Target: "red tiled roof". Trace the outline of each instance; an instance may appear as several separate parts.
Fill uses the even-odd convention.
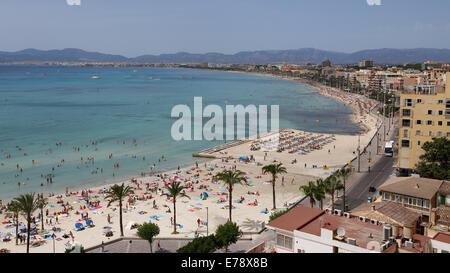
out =
[[[449,244],[450,244],[450,235],[443,233],[440,232],[436,234],[433,238],[434,240],[442,242]]]
[[[267,227],[268,226],[284,230],[291,231],[291,232],[302,227],[306,224],[315,219],[325,213],[322,210],[303,206],[298,207],[293,209],[287,213],[283,215],[268,223]]]

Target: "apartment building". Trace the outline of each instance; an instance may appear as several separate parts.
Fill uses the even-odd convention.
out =
[[[339,210],[332,211],[331,209],[323,210],[302,206],[300,206],[268,223],[266,227],[274,232],[274,237],[273,241],[266,244],[270,250],[271,249],[278,253],[379,253],[394,252],[395,249],[391,248],[398,229],[394,231],[390,225],[385,225],[381,222],[375,221],[368,219],[361,219],[348,213],[344,213]]]
[[[302,206],[296,208],[268,223],[266,227],[273,232],[273,239],[258,246],[258,252],[295,253],[412,253],[447,253],[450,249],[450,237],[448,233],[439,232],[430,237],[415,233],[415,229],[399,225],[401,221],[412,225],[417,219],[417,215],[406,212],[408,216],[398,215],[405,212],[397,208],[393,209],[389,204],[390,208],[383,210],[383,216],[391,215],[383,220],[379,220],[362,216],[357,216],[351,213],[328,209],[324,210]]]
[[[398,167],[408,172],[416,168],[416,164],[419,162],[419,158],[423,153],[422,145],[427,141],[431,141],[433,137],[450,137],[450,80],[446,82],[445,88],[440,85],[417,85],[413,90],[401,92],[400,97],[400,117],[399,132],[398,155]],[[450,74],[448,71],[444,79],[450,79]]]

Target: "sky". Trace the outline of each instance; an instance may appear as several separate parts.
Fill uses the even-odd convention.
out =
[[[0,51],[14,51],[30,48],[45,50],[53,49],[74,48],[133,57],[146,54],[158,54],[182,52],[199,53],[216,52],[231,54],[243,51],[278,49],[294,49],[307,47],[348,53],[364,49],[387,48],[450,48],[450,0],[294,0],[95,0],[0,0]]]

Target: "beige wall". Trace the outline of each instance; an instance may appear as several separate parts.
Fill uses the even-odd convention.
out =
[[[445,112],[446,110],[446,100],[450,98],[450,80],[446,84],[445,92],[429,95],[419,94],[406,94],[402,93],[400,96],[400,114],[399,137],[399,154],[398,167],[402,168],[415,169],[415,164],[419,161],[419,157],[423,152],[422,145],[427,141],[431,141],[433,137],[446,137],[450,136],[450,127],[446,122],[450,122],[450,118],[446,118]],[[402,119],[410,120],[411,125],[408,127],[402,125]],[[405,106],[405,99],[412,99],[412,106]],[[402,140],[409,140],[409,147],[402,147]],[[410,110],[410,116],[405,116],[403,110]],[[450,74],[447,72],[447,79],[450,79]],[[432,110],[432,115],[428,114],[428,110]],[[439,105],[438,100],[444,102]],[[442,111],[442,115],[439,115],[439,111]],[[429,120],[432,125],[428,125]],[[420,99],[421,103],[416,102]],[[421,124],[416,123],[420,120]],[[440,121],[442,125],[438,125]]]

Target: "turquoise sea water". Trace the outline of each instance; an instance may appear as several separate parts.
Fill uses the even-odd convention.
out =
[[[339,102],[319,95],[315,89],[290,81],[261,76],[202,70],[143,68],[127,68],[0,66],[0,199],[6,199],[18,194],[31,191],[41,192],[62,191],[67,186],[73,189],[139,176],[139,172],[149,172],[151,164],[157,163],[156,172],[195,162],[192,153],[223,143],[223,141],[173,141],[169,131],[175,119],[170,117],[172,106],[179,104],[193,105],[194,96],[203,96],[203,104],[217,104],[223,107],[227,104],[280,105],[280,127],[328,133],[355,134],[361,131],[350,119],[351,109]],[[53,184],[46,183],[46,175],[53,175]],[[162,155],[167,156],[167,161],[157,162]],[[99,79],[92,79],[93,75],[98,75]],[[117,162],[121,168],[113,168]],[[94,162],[86,160],[93,156]],[[107,158],[112,153],[113,159]],[[19,190],[18,181],[22,184]],[[80,151],[73,149],[79,147]]]

